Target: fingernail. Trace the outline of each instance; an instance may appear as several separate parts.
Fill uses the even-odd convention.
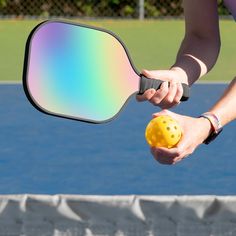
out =
[[[163,82],[160,87],[161,88],[163,88],[165,84],[165,82]]]

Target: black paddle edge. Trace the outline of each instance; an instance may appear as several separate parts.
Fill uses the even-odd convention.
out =
[[[121,44],[125,51],[131,66],[137,75],[139,75],[139,73],[137,69],[134,65],[132,61],[129,53],[128,50],[125,45],[119,37],[111,31],[105,29],[78,23],[72,22],[65,20],[59,20],[55,19],[57,20],[46,20],[40,23],[33,28],[28,37],[26,41],[24,58],[23,67],[23,72],[22,79],[23,89],[28,100],[34,108],[35,108],[39,111],[47,115],[50,115],[55,117],[67,119],[76,121],[80,121],[85,123],[96,124],[102,124],[107,123],[117,118],[120,113],[124,108],[127,104],[129,100],[135,93],[130,95],[127,99],[126,101],[117,113],[112,117],[108,119],[104,120],[92,120],[83,118],[68,116],[66,115],[53,113],[40,106],[34,99],[32,95],[30,93],[27,81],[28,70],[31,42],[34,35],[39,28],[46,24],[51,23],[63,23],[78,26],[87,28],[101,31],[109,34],[118,40],[119,43]]]

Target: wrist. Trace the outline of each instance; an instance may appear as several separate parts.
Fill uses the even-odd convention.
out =
[[[205,112],[207,113],[202,113],[204,114],[200,115],[200,117],[205,118],[211,123],[212,128],[213,132],[218,133],[220,129],[222,129],[221,121],[220,119],[215,113],[211,112]]]
[[[202,128],[201,135],[202,133],[202,138],[201,142],[204,143],[204,142],[209,136],[213,131],[213,129],[210,121],[207,119],[203,117],[199,117],[198,119],[200,123],[200,127]]]
[[[181,78],[179,79],[181,83],[185,83],[185,84],[189,85],[187,73],[180,67],[176,66],[174,66],[169,69],[172,71],[173,71],[178,74],[178,78]]]

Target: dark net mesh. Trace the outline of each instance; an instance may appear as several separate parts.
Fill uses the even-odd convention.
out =
[[[170,16],[178,17],[183,15],[182,1],[178,0],[0,0],[0,16],[5,17],[103,17],[126,18],[137,18],[142,15],[146,18],[154,18]],[[221,0],[218,2],[219,8],[219,13],[222,15],[229,15]]]

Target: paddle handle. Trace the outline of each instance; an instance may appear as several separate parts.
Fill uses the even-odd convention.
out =
[[[159,89],[161,85],[164,81],[156,79],[151,79],[147,78],[143,75],[140,75],[140,84],[139,93],[137,94],[142,94],[147,90],[151,88],[155,88],[153,89],[157,90]],[[189,99],[190,91],[189,86],[186,84],[182,83],[183,91],[183,95],[181,99],[181,101],[187,101]]]

